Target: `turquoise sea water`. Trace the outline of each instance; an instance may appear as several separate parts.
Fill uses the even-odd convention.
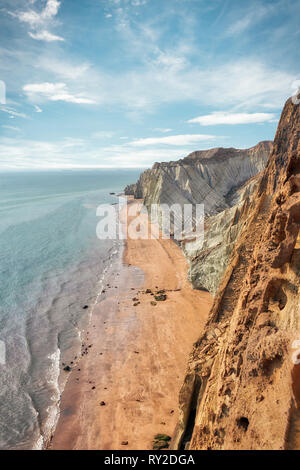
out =
[[[71,358],[81,345],[80,332],[87,322],[90,310],[82,310],[84,305],[92,305],[99,290],[101,281],[121,247],[120,242],[98,240],[96,236],[96,226],[99,221],[95,210],[100,203],[116,203],[116,197],[108,193],[122,191],[126,184],[137,181],[140,170],[96,170],[0,173],[0,339],[5,345],[5,363],[0,365],[0,449],[41,448],[44,437],[49,437],[57,416],[57,407],[64,380],[60,373],[62,357],[66,361]]]

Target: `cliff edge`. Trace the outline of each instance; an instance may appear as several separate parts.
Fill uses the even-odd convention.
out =
[[[195,344],[191,354],[185,379],[179,398],[180,418],[172,442],[173,449],[300,449],[300,367],[298,363],[297,346],[300,358],[300,240],[299,236],[300,220],[300,106],[294,105],[290,98],[285,104],[267,165],[256,183],[255,190],[244,201],[239,209],[240,227],[221,281],[203,334]],[[196,262],[201,265],[201,256]]]
[[[143,198],[145,205],[150,212],[152,204],[180,205],[182,207],[186,204],[203,204],[205,212],[205,229],[204,238],[192,243],[187,243],[183,240],[181,246],[189,262],[189,278],[194,288],[208,290],[213,296],[217,290],[237,238],[244,225],[243,215],[248,207],[251,195],[257,188],[259,182],[260,174],[265,167],[272,147],[272,142],[264,141],[248,149],[217,148],[201,151],[195,151],[182,160],[154,164],[152,168],[142,173],[136,184],[129,185],[125,189],[125,194],[132,195],[136,198]]]

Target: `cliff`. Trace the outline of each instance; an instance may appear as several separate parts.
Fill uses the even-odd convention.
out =
[[[300,107],[288,100],[283,110],[276,134],[272,151],[265,169],[256,181],[246,198],[233,209],[227,220],[226,236],[232,243],[232,249],[203,334],[196,343],[190,356],[187,372],[179,398],[180,418],[172,443],[172,448],[207,449],[300,449],[300,364],[296,365],[299,352],[300,328],[299,294],[300,278],[300,147],[299,143],[300,127]],[[211,217],[209,229],[217,237],[226,213]],[[250,168],[260,170],[259,160],[253,158],[246,173],[250,176]],[[236,212],[240,224],[236,234],[235,229]],[[216,261],[219,256],[213,243],[212,248]],[[195,262],[202,265],[201,252]],[[207,242],[206,250],[212,246]],[[220,197],[223,191],[217,191]]]
[[[252,178],[241,188],[234,192],[234,195],[236,204],[214,216],[207,218],[205,222],[205,231],[203,244],[197,249],[197,242],[190,248],[183,244],[183,249],[189,261],[190,266],[189,273],[189,278],[195,288],[208,290],[214,296],[218,288],[236,241],[245,223],[245,215],[248,211],[252,195],[258,186],[261,173]]]
[[[145,206],[149,208],[151,204],[204,204],[206,216],[214,215],[221,211],[231,207],[234,201],[233,193],[247,181],[259,172],[264,169],[272,144],[268,141],[264,141],[249,149],[242,150],[231,148],[217,148],[204,151],[197,151],[192,153],[185,158],[174,162],[155,163],[152,168],[142,173],[137,183],[125,188],[125,192],[132,195],[136,198],[143,198]]]
[[[272,147],[272,142],[264,141],[251,148],[243,150],[231,148],[216,148],[204,151],[197,151],[192,153],[185,158],[175,162],[155,163],[153,168],[142,173],[137,183],[125,187],[125,194],[132,195],[136,198],[143,198],[145,205],[150,212],[151,204],[178,204],[182,206],[186,204],[203,204],[205,212],[205,236],[203,245],[201,240],[191,243],[182,242],[182,247],[190,264],[189,277],[194,287],[208,290],[214,295],[216,291],[225,269],[236,239],[243,225],[243,221],[241,217],[249,203],[249,197],[257,187],[258,181],[258,175],[264,168]]]

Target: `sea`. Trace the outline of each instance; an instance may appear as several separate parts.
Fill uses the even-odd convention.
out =
[[[33,171],[0,172],[0,449],[42,449],[49,439],[58,419],[60,397],[66,382],[67,373],[63,373],[61,364],[69,361],[80,352],[83,331],[87,327],[93,307],[109,273],[114,270],[114,262],[123,250],[123,240],[99,240],[96,235],[96,228],[100,219],[95,212],[100,204],[115,205],[118,201],[117,196],[127,184],[135,182],[140,174],[140,169],[93,170]]]

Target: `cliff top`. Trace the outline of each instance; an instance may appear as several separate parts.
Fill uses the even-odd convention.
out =
[[[262,141],[252,147],[247,149],[226,148],[220,147],[205,150],[201,150],[195,151],[191,153],[184,158],[177,161],[163,162],[159,163],[159,162],[154,163],[152,169],[156,169],[162,166],[165,167],[167,166],[170,167],[180,164],[193,164],[200,161],[207,162],[208,160],[212,162],[220,162],[225,161],[228,157],[232,158],[240,156],[244,154],[254,154],[263,150],[271,152],[273,144],[273,141]]]

